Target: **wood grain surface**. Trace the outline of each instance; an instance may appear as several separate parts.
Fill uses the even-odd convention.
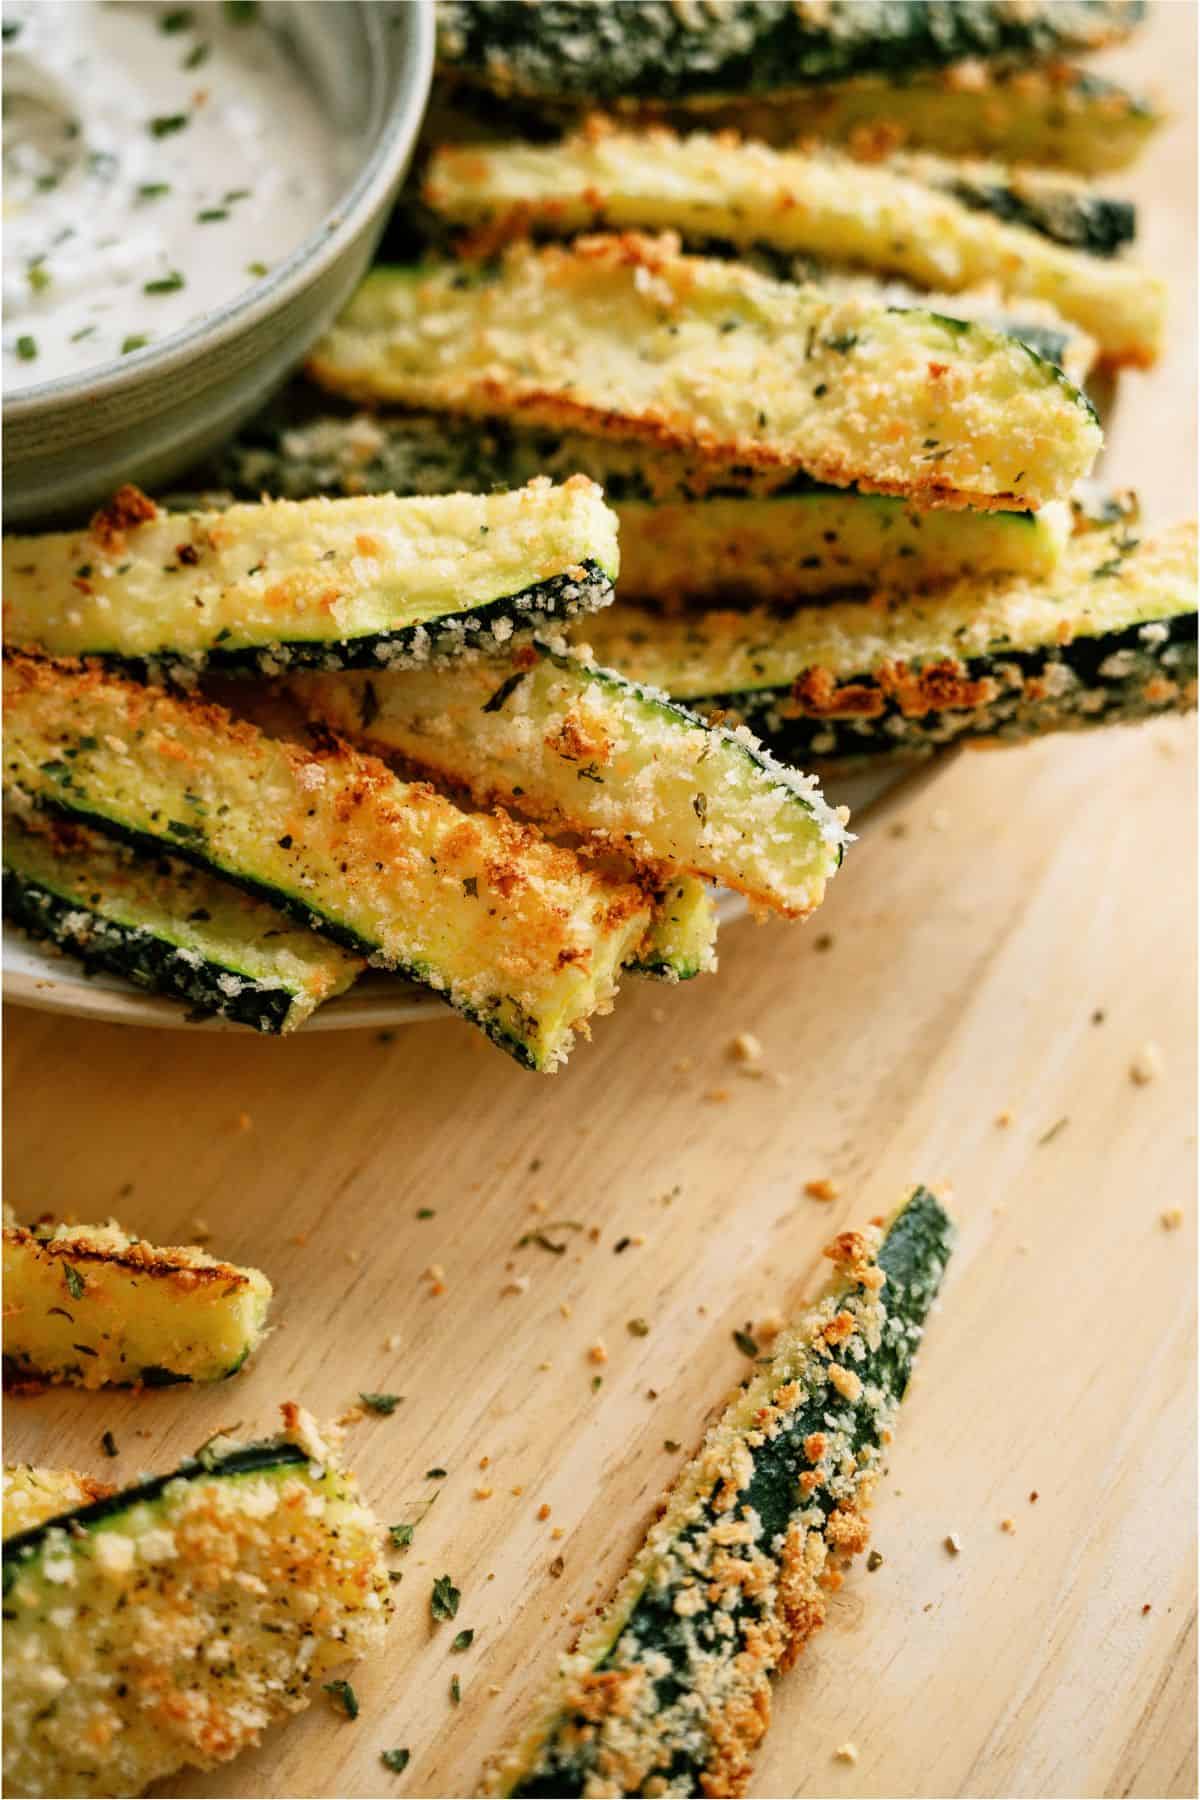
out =
[[[193,1239],[200,1219],[218,1253],[265,1266],[277,1286],[277,1330],[245,1374],[213,1391],[101,1396],[64,1392],[8,1402],[6,1459],[83,1467],[112,1480],[166,1467],[222,1425],[269,1432],[284,1398],[333,1416],[366,1388],[404,1394],[396,1414],[352,1427],[349,1452],[368,1496],[389,1522],[438,1495],[406,1556],[386,1657],[353,1674],[362,1713],[349,1723],[324,1701],[228,1768],[162,1788],[173,1795],[466,1796],[545,1680],[584,1610],[608,1593],[665,1485],[745,1366],[731,1331],[797,1301],[816,1283],[829,1236],[886,1208],[917,1178],[952,1186],[962,1235],[875,1510],[876,1572],[857,1566],[797,1670],[782,1682],[752,1792],[760,1796],[1195,1795],[1194,732],[1184,721],[961,757],[888,823],[866,829],[816,921],[802,929],[741,923],[723,934],[720,976],[672,991],[634,983],[558,1078],[526,1075],[460,1022],[278,1042],[121,1029],[11,1010],[6,1026],[6,1197],[23,1218],[45,1210],[121,1221],[160,1243]],[[1107,474],[1137,484],[1160,521],[1194,509],[1194,7],[1171,3],[1111,66],[1166,90],[1178,115],[1130,184],[1147,206],[1144,257],[1173,276],[1174,323],[1165,364],[1125,385]],[[450,1573],[475,1644],[459,1656],[429,1620],[430,1586]],[[727,1055],[741,1031],[765,1047],[757,1076]],[[516,1239],[563,1218],[561,1257]],[[1138,1086],[1130,1066],[1148,1042],[1162,1052],[1158,1078]],[[411,1747],[404,1777],[383,1770],[380,1750]],[[815,1176],[837,1184],[831,1204],[804,1195]]]

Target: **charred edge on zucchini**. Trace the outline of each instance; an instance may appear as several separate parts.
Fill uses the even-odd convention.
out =
[[[922,0],[827,0],[820,8],[754,4],[754,0],[734,0],[718,9],[690,9],[660,0],[626,0],[618,7],[599,7],[584,0],[441,0],[438,10],[438,67],[467,81],[483,83],[499,94],[545,98],[691,100],[763,94],[866,74],[896,77],[963,61],[1027,63],[1122,40],[1143,15],[1144,5],[1117,0],[1040,0],[1019,7],[990,4],[985,0],[943,0],[933,9]]]
[[[1111,258],[1135,240],[1137,224],[1135,203],[1099,192],[1086,183],[1032,169],[1010,169],[1002,164],[979,161],[955,161],[929,156],[900,156],[889,160],[887,167],[949,194],[972,210],[987,212],[1005,222],[1031,230],[1059,244],[1103,258]]]
[[[825,1617],[827,1594],[841,1582],[835,1564],[866,1547],[866,1515],[926,1321],[941,1282],[954,1233],[945,1210],[933,1193],[919,1187],[882,1230],[843,1233],[826,1250],[838,1274],[733,1400],[677,1483],[617,1594],[564,1663],[542,1719],[488,1771],[485,1792],[560,1797],[594,1792],[742,1794],[771,1714],[771,1678],[789,1667]]]
[[[104,837],[64,820],[4,817],[3,915],[34,937],[51,942],[92,969],[119,975],[141,988],[187,1002],[197,1018],[218,1016],[269,1035],[293,1031],[324,1001],[347,989],[363,968],[362,961],[294,924],[284,915],[171,856],[142,857]]]

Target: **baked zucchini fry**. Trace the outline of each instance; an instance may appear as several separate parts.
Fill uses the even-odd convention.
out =
[[[629,967],[632,972],[671,982],[690,980],[703,973],[715,973],[717,966],[716,949],[718,922],[711,890],[701,881],[686,875],[672,879],[656,905],[650,930]]]
[[[600,125],[550,148],[518,142],[445,147],[432,158],[424,189],[425,202],[454,224],[487,228],[503,237],[526,231],[561,236],[591,230],[675,230],[697,250],[726,245],[808,256],[894,275],[926,288],[952,292],[991,282],[1011,302],[1028,297],[1045,301],[1096,339],[1106,363],[1151,364],[1160,349],[1165,311],[1165,285],[1130,264],[1108,262],[967,205],[955,194],[884,165],[868,164],[827,151],[810,155],[699,132],[681,138],[664,130],[636,132]]]
[[[400,415],[314,416],[309,410],[257,424],[225,450],[212,475],[237,494],[270,492],[300,499],[314,493],[488,491],[496,486],[521,485],[540,469],[557,479],[577,469],[600,484],[619,523],[621,597],[673,605],[732,597],[779,602],[856,586],[917,588],[970,573],[1047,573],[1056,565],[1065,540],[1068,515],[1065,503],[1051,502],[1038,512],[915,511],[900,499],[824,486],[786,472],[715,468],[682,453],[573,434],[513,430],[502,423]]]
[[[796,468],[833,485],[910,495],[924,505],[1033,508],[1066,494],[1090,467],[1102,438],[1091,404],[1057,370],[1008,337],[922,311],[887,311],[763,277],[732,263],[678,255],[673,240],[630,236],[578,240],[571,248],[513,245],[499,265],[468,271],[456,263],[373,271],[312,357],[310,368],[322,384],[355,397],[651,441],[753,466]]]
[[[3,1352],[6,1377],[68,1383],[90,1389],[111,1385],[163,1385],[220,1380],[236,1373],[262,1340],[273,1289],[263,1272],[217,1260],[196,1246],[155,1247],[110,1221],[104,1226],[57,1226],[44,1231],[5,1224],[3,1232],[4,1315]]]
[[[1030,61],[1121,41],[1144,14],[1144,6],[1119,0],[1037,0],[1017,5],[991,0],[940,0],[935,8],[917,0],[824,0],[820,6],[763,5],[757,0],[727,0],[719,7],[685,7],[668,0],[624,0],[620,6],[598,6],[589,0],[439,0],[437,61],[441,70],[508,96],[595,101],[613,99],[694,100],[731,94],[760,94],[867,73],[889,76],[973,59]]]
[[[59,1514],[66,1513],[106,1497],[115,1491],[112,1485],[97,1481],[76,1471],[47,1469],[22,1464],[6,1466],[3,1471],[2,1534],[5,1538],[30,1529]]]
[[[616,1595],[562,1663],[542,1716],[487,1772],[483,1792],[508,1795],[671,1794],[741,1795],[748,1785],[754,1753],[770,1722],[772,1678],[789,1667],[825,1618],[827,1592],[839,1579],[833,1565],[865,1547],[871,1491],[879,1478],[925,1322],[941,1283],[954,1231],[936,1196],[919,1187],[884,1227],[842,1233],[827,1249],[837,1276],[776,1344],[707,1435],[696,1457],[681,1473]]]
[[[312,751],[232,719],[226,711],[79,666],[9,654],[5,666],[5,782],[39,802],[134,844],[171,852],[247,889],[386,969],[424,983],[526,1065],[549,1072],[566,1058],[575,1029],[609,1004],[621,968],[649,924],[649,902],[637,886],[586,869],[572,854],[503,816],[468,815],[426,785],[401,782],[375,760],[338,743]]]
[[[346,990],[365,966],[361,958],[296,925],[274,908],[167,854],[148,858],[79,825],[45,815],[5,816],[3,916],[95,969],[121,975],[139,987],[184,1000],[200,1015],[216,1015],[272,1035],[296,1030],[322,1002]]]
[[[989,157],[1011,165],[1043,165],[1095,176],[1120,171],[1135,162],[1165,118],[1156,102],[1087,70],[1059,62],[1001,71],[973,61],[897,82],[867,78],[805,89],[777,101],[738,101],[704,111],[677,109],[673,122],[686,127],[702,120],[707,129],[731,129],[783,148],[822,141],[847,144],[856,154],[878,157],[901,147],[930,150],[950,158]]]
[[[964,205],[1036,232],[1056,242],[1101,257],[1113,257],[1136,237],[1136,210],[1134,202],[1097,191],[1089,182],[1061,173],[980,160],[956,160],[914,152],[890,157],[885,166],[892,172],[951,195]]]
[[[285,1407],[285,1435],[248,1447],[219,1439],[174,1471],[61,1515],[4,1540],[5,1792],[25,1796],[130,1796],[182,1768],[214,1768],[260,1740],[265,1728],[304,1708],[335,1666],[380,1649],[391,1604],[379,1524],[299,1408]]]
[[[140,669],[160,662],[236,672],[304,667],[411,667],[466,648],[498,649],[522,632],[608,602],[617,570],[617,523],[595,485],[580,477],[557,488],[542,480],[513,493],[268,502],[182,516],[162,512],[128,489],[86,531],[4,539],[5,642],[62,656],[96,655]]]
[[[1196,527],[1188,523],[1141,542],[1123,524],[1091,527],[1072,540],[1057,573],[1045,582],[968,582],[934,596],[906,597],[895,605],[837,602],[778,615],[756,610],[667,619],[622,606],[589,633],[595,654],[639,680],[652,681],[699,710],[746,722],[784,759],[853,758],[926,750],[961,737],[1018,741],[1049,730],[1130,721],[1196,704]]]
[[[504,660],[471,662],[450,670],[402,675],[298,678],[291,690],[312,717],[379,754],[398,756],[409,769],[464,787],[476,805],[513,807],[553,833],[575,833],[648,866],[717,881],[790,917],[805,917],[820,904],[827,880],[837,871],[847,839],[842,815],[827,805],[813,779],[785,769],[762,751],[750,734],[713,727],[660,693],[583,659],[531,646]]]

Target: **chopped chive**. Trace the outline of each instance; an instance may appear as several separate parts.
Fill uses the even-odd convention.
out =
[[[36,359],[38,352],[38,346],[35,338],[29,335],[22,335],[16,339],[16,353],[21,360],[28,361]]]
[[[210,46],[204,42],[198,42],[192,48],[184,59],[182,65],[184,69],[190,70],[201,66],[208,58],[211,52]]]
[[[454,1618],[457,1613],[462,1593],[453,1583],[449,1574],[434,1579],[430,1603],[431,1617],[435,1622]]]
[[[759,1346],[753,1337],[746,1330],[735,1330],[732,1334],[737,1347],[748,1357],[757,1357],[759,1350]]]
[[[159,27],[162,32],[169,35],[190,29],[194,22],[194,14],[190,8],[179,8],[163,14],[159,20]]]
[[[139,184],[136,191],[138,200],[149,200],[157,198],[170,192],[170,184],[165,182]]]
[[[371,1411],[388,1417],[393,1413],[403,1397],[395,1394],[385,1393],[372,1393],[360,1392],[360,1401]]]
[[[356,1719],[359,1713],[359,1703],[352,1685],[344,1679],[337,1679],[323,1684],[323,1691],[327,1692],[335,1702],[340,1705],[349,1719]]]
[[[148,295],[171,293],[182,289],[185,285],[185,279],[180,271],[171,271],[166,276],[154,279],[143,284],[143,292]]]
[[[68,1290],[72,1299],[77,1300],[83,1297],[85,1289],[85,1280],[72,1265],[64,1262],[64,1273]]]
[[[104,1454],[111,1458],[116,1458],[120,1453],[114,1436],[111,1430],[107,1430],[102,1434],[101,1443]]]
[[[268,265],[259,261],[255,261],[247,265],[247,273],[256,278],[264,277],[268,272]]]
[[[227,209],[221,208],[211,208],[199,211],[195,216],[197,222],[201,223],[216,222],[228,219],[230,215]]]
[[[51,286],[52,278],[49,272],[41,262],[36,262],[27,269],[27,279],[32,292],[42,292]]]
[[[121,347],[121,354],[127,354],[138,350],[148,345],[149,337],[143,334],[130,334],[123,341]]]
[[[407,1768],[411,1755],[410,1750],[406,1747],[399,1747],[381,1752],[381,1761],[386,1768],[392,1772],[401,1773]]]
[[[185,128],[189,123],[188,114],[179,114],[153,116],[148,122],[147,129],[154,138],[160,139],[173,134]]]

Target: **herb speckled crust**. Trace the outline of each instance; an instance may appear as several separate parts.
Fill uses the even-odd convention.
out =
[[[836,602],[783,615],[756,610],[664,619],[634,608],[618,607],[587,635],[597,655],[638,678],[653,681],[704,712],[747,722],[782,759],[854,758],[923,751],[962,737],[1016,741],[1050,730],[1133,720],[1196,706],[1196,527],[1186,523],[1145,541],[1120,522],[1088,525],[1071,541],[1058,570],[1045,581],[976,582],[899,602]]]
[[[5,1792],[29,1797],[129,1795],[183,1768],[212,1768],[259,1740],[267,1727],[306,1707],[323,1678],[337,1665],[379,1649],[391,1605],[379,1525],[304,1414],[288,1405],[283,1439],[244,1448],[214,1446],[175,1471],[54,1518],[4,1540]]]
[[[915,513],[903,500],[820,485],[801,473],[707,463],[680,452],[570,433],[518,430],[502,422],[363,413],[344,415],[314,406],[312,390],[298,386],[227,448],[205,477],[214,489],[245,496],[267,492],[300,499],[319,493],[489,491],[497,486],[521,486],[540,469],[558,479],[578,470],[600,484],[619,522],[622,599],[651,600],[670,609],[694,600],[777,601],[883,583],[909,588],[937,580],[1001,570],[1046,573],[1056,564],[1065,532],[1065,514],[1055,502],[1035,513],[955,510]],[[1061,362],[1065,340],[1048,331],[1040,338],[1040,353]]]
[[[517,491],[500,494],[450,494],[276,501],[180,515],[161,511],[131,488],[117,498],[141,503],[138,518],[115,531],[103,511],[87,531],[4,539],[4,643],[61,656],[97,656],[141,674],[149,670],[277,673],[288,668],[411,667],[466,650],[497,650],[540,624],[567,619],[608,602],[618,565],[616,521],[593,482],[574,476],[557,489],[540,476]]]
[[[40,1468],[25,1464],[5,1466],[3,1473],[2,1534],[5,1538],[30,1529],[59,1514],[69,1512],[106,1497],[114,1491],[113,1487],[77,1471]]]
[[[444,147],[432,156],[423,189],[427,204],[448,221],[483,233],[486,247],[529,232],[560,237],[593,230],[677,231],[689,247],[703,249],[710,240],[863,268],[949,293],[989,283],[1014,306],[1030,298],[1047,304],[1095,338],[1107,363],[1150,363],[1160,346],[1165,308],[1165,285],[1143,270],[1095,258],[1015,222],[966,203],[953,184],[926,180],[887,163],[865,163],[825,149],[803,154],[704,132],[631,131],[594,118],[584,132],[549,148],[515,141]]]
[[[1093,462],[1103,438],[1090,403],[1057,369],[1011,339],[981,326],[913,308],[889,309],[766,278],[736,264],[680,255],[676,238],[630,235],[577,239],[570,247],[513,245],[497,265],[473,271],[456,262],[373,271],[310,359],[309,370],[323,386],[356,398],[641,440],[757,467],[800,470],[831,485],[910,495],[924,506],[1035,507],[1066,495]]]
[[[840,1584],[839,1564],[866,1546],[866,1515],[920,1340],[949,1255],[953,1228],[938,1198],[919,1187],[885,1227],[841,1234],[827,1250],[838,1274],[725,1411],[677,1482],[617,1594],[562,1665],[542,1718],[487,1771],[484,1793],[528,1796],[741,1795],[747,1787],[755,1751],[770,1722],[772,1677],[788,1668],[825,1617],[826,1595]]]
[[[118,974],[139,987],[186,1001],[198,1016],[218,1016],[269,1034],[293,1031],[325,1000],[345,990],[363,968],[362,960],[294,924],[279,912],[175,858],[137,856],[125,846],[63,820],[32,814],[23,822],[15,814],[4,819],[3,915],[35,937],[50,941],[90,969]]]
[[[262,1340],[273,1289],[262,1271],[220,1261],[196,1246],[155,1247],[110,1221],[105,1226],[65,1225],[37,1231],[6,1224],[3,1231],[4,1312],[3,1351],[6,1378],[30,1378],[96,1389],[109,1385],[168,1385],[179,1382],[220,1380],[237,1372]]]
[[[425,783],[402,783],[381,763],[335,741],[314,750],[264,733],[220,708],[120,679],[100,669],[7,653],[5,660],[5,782],[39,803],[156,853],[166,850],[246,889],[373,962],[426,984],[526,1065],[549,1072],[566,1059],[576,1028],[610,1004],[620,970],[649,925],[651,906],[640,886],[583,866],[578,857],[507,817],[465,813]]]
[[[1136,237],[1136,207],[1131,201],[1097,191],[1089,182],[1032,168],[1010,168],[998,162],[944,159],[926,153],[889,158],[886,167],[950,194],[971,209],[987,212],[1002,220],[1035,231],[1055,242],[1102,257],[1113,257]]]
[[[722,4],[673,4],[668,0],[625,0],[614,6],[567,0],[442,0],[438,8],[438,55],[440,67],[506,94],[547,97],[690,99],[731,94],[767,94],[806,82],[829,81],[860,74],[894,74],[954,63],[966,58],[1030,61],[1120,40],[1145,11],[1138,0],[942,0],[795,0],[787,5],[759,0],[722,0]]]

